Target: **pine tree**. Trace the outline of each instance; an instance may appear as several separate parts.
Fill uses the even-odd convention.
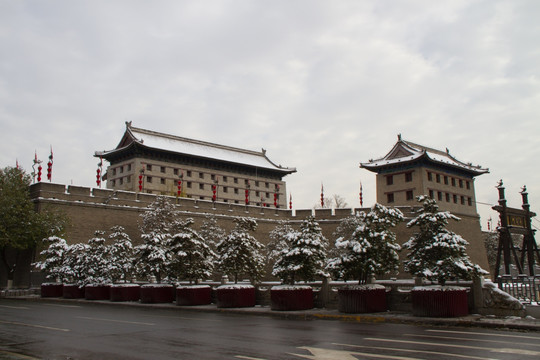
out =
[[[133,259],[133,247],[132,242],[128,234],[125,233],[125,229],[121,226],[118,225],[111,228],[111,234],[108,236],[112,243],[109,245],[110,265],[110,276],[112,281],[115,282],[122,280],[126,282],[131,280],[134,270]]]
[[[221,270],[234,278],[236,284],[240,275],[245,275],[249,276],[252,282],[257,282],[262,278],[264,270],[264,258],[260,251],[265,247],[248,232],[253,231],[257,228],[257,224],[255,220],[250,218],[235,218],[236,225],[229,235],[216,245],[219,253],[218,264]]]
[[[134,250],[134,259],[136,270],[139,276],[146,278],[152,275],[155,276],[157,283],[161,282],[166,273],[168,263],[170,259],[168,247],[171,235],[170,234],[172,224],[176,213],[174,205],[169,202],[164,196],[158,196],[154,202],[149,205],[149,209],[141,215],[142,219],[141,229],[143,244],[136,246]]]
[[[216,252],[217,244],[223,240],[227,235],[225,230],[218,225],[217,220],[215,216],[207,216],[203,222],[198,232],[200,236],[204,239],[206,244],[210,247],[212,251]]]
[[[446,229],[449,218],[458,222],[459,218],[447,212],[439,212],[436,201],[427,196],[419,196],[417,200],[423,204],[418,216],[408,223],[407,227],[416,227],[420,230],[412,236],[402,247],[409,250],[408,259],[405,263],[405,268],[412,274],[419,277],[425,277],[432,281],[437,280],[442,286],[450,278],[470,279],[473,274],[487,274],[484,270],[471,262],[466,252],[467,241],[460,236]]]
[[[194,222],[191,218],[184,221],[180,221],[175,224],[169,247],[171,255],[171,260],[168,267],[170,276],[177,279],[187,279],[191,282],[210,277],[213,271],[215,254],[200,235],[192,228]]]
[[[62,266],[60,271],[62,277],[81,287],[88,283],[87,279],[88,269],[87,253],[89,246],[88,244],[78,243],[69,246],[65,254],[63,266]]]
[[[267,253],[267,261],[272,262],[276,261],[279,257],[281,253],[284,249],[288,249],[290,241],[289,236],[290,233],[294,233],[294,229],[290,224],[282,220],[269,234],[270,241],[268,243],[266,247]]]
[[[66,280],[63,268],[66,253],[69,247],[64,239],[56,236],[50,236],[50,237],[43,239],[43,243],[48,243],[48,247],[39,253],[44,257],[44,259],[34,264],[38,269],[44,271],[46,274],[46,278],[50,280],[58,280],[63,283]]]
[[[85,259],[86,263],[87,275],[86,282],[89,284],[98,284],[109,283],[111,282],[110,273],[109,249],[105,243],[106,241],[104,237],[105,232],[101,230],[97,230],[93,238],[89,239]]]
[[[361,283],[366,283],[373,274],[385,274],[395,271],[399,268],[399,254],[400,247],[396,242],[396,235],[390,230],[403,220],[403,214],[397,209],[390,209],[376,203],[368,214],[361,212],[355,221],[350,220],[340,229],[346,235],[337,239],[335,244],[339,254],[329,261],[328,268],[340,278],[349,279],[356,279]],[[356,223],[356,227],[352,233],[350,226]]]
[[[309,217],[308,219],[302,222],[299,231],[292,231],[286,234],[285,242],[289,244],[282,249],[274,266],[272,274],[281,278],[286,283],[292,284],[299,279],[306,281],[313,281],[317,275],[325,277],[329,275],[324,271],[326,263],[326,257],[327,239],[322,235],[322,230],[313,217]]]

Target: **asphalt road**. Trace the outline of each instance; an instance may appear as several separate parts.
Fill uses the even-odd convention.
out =
[[[193,312],[189,311],[90,304],[65,304],[1,299],[0,304],[0,359],[187,359],[191,360],[206,359],[401,359],[540,359],[540,333],[457,327],[448,328],[397,324],[366,324],[321,320],[306,321],[254,316]]]

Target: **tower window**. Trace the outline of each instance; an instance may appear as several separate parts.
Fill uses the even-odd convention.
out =
[[[413,191],[411,190],[410,190],[406,192],[406,199],[409,201],[414,199]]]
[[[393,183],[393,177],[392,175],[388,175],[387,177],[386,175],[386,184],[388,185],[392,185]]]
[[[388,193],[387,196],[387,202],[389,203],[393,203],[394,201],[394,194],[392,193]]]
[[[405,173],[405,181],[408,182],[412,182],[413,178],[412,172],[407,172],[409,173]]]

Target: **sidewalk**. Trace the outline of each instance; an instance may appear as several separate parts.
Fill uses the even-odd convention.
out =
[[[66,303],[74,304],[81,303],[108,306],[138,307],[200,312],[210,312],[241,315],[262,316],[301,320],[333,320],[364,323],[392,323],[447,326],[480,327],[489,328],[500,328],[530,331],[540,331],[540,319],[529,317],[522,318],[518,317],[499,317],[478,315],[474,314],[462,317],[452,318],[439,318],[417,317],[409,313],[390,311],[382,313],[360,314],[349,314],[341,313],[336,310],[318,308],[300,311],[273,311],[267,306],[258,306],[247,308],[219,308],[215,305],[189,306],[178,306],[173,303],[167,304],[145,304],[138,302],[122,302],[100,301],[80,299],[46,298],[41,298],[38,294],[22,291],[12,295],[2,293],[1,298],[31,301]]]

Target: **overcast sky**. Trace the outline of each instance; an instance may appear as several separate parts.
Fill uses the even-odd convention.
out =
[[[490,168],[490,173],[475,179],[478,207],[484,229],[490,215],[496,224],[497,215],[488,206],[497,202],[496,182],[503,178],[509,206],[521,207],[520,187],[527,184],[532,211],[540,212],[540,20],[540,1],[430,1],[330,1],[299,0],[273,1],[0,1],[0,166],[15,166],[16,159],[30,173],[35,151],[45,163],[52,145],[54,153],[53,182],[95,187],[96,160],[93,151],[113,149],[119,142],[128,120],[138,127],[253,150],[266,149],[268,157],[276,163],[297,168],[298,172],[285,178],[295,208],[310,208],[318,203],[323,182],[326,195],[340,194],[350,206],[359,207],[359,183],[363,183],[365,207],[375,203],[375,174],[359,168],[359,163],[386,155],[401,133],[404,139],[443,150],[447,147],[457,159]]]

